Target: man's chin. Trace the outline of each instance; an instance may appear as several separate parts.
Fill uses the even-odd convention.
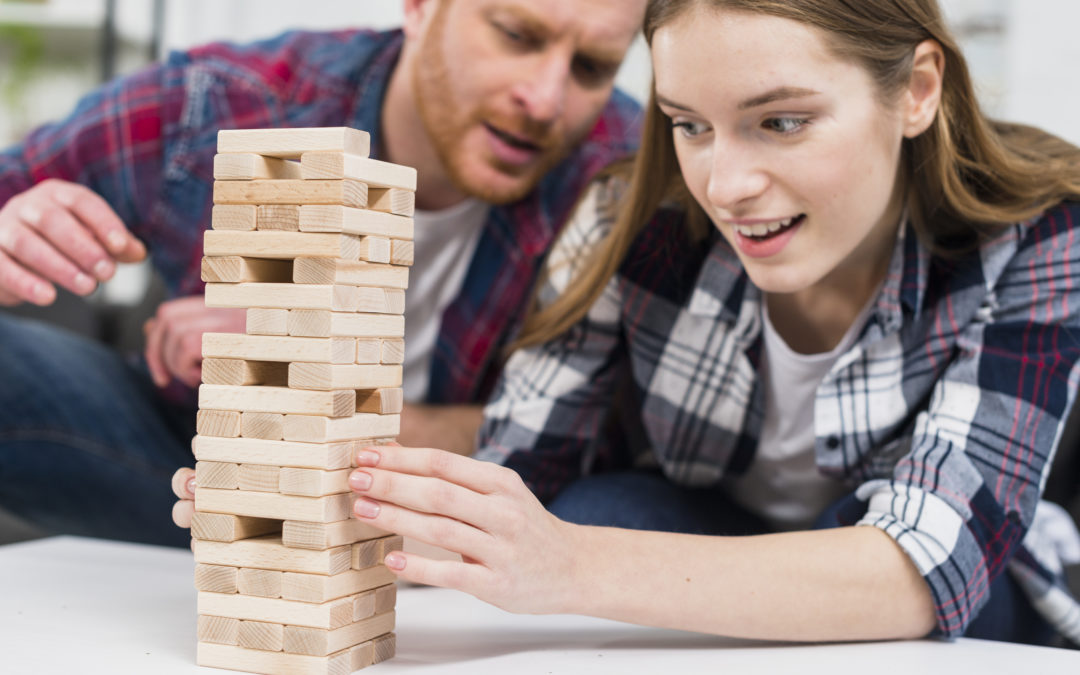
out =
[[[479,200],[496,205],[512,203],[520,200],[527,196],[537,185],[545,172],[541,168],[533,167],[527,171],[509,172],[488,164],[481,169],[464,168],[460,172],[456,172],[456,182],[462,191]]]

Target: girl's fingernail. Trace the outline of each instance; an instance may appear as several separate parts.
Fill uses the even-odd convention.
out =
[[[356,465],[362,467],[372,467],[376,466],[381,456],[371,448],[366,448],[358,451],[356,458]]]
[[[186,484],[186,488],[188,493],[194,496],[195,492],[196,484],[196,479],[193,475],[193,477],[189,478]]]
[[[352,489],[361,491],[370,489],[372,482],[372,478],[370,474],[362,471],[353,471],[348,480],[349,484]]]
[[[406,561],[404,555],[397,553],[390,553],[385,557],[384,562],[388,568],[399,571],[405,569]]]
[[[361,498],[356,500],[353,511],[357,517],[373,519],[379,515],[381,508],[379,504],[370,500]]]

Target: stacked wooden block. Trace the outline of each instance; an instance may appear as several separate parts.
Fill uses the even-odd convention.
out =
[[[353,499],[346,482],[359,448],[391,441],[400,431],[405,294],[411,262],[415,169],[368,159],[369,134],[346,128],[221,131],[215,165],[213,229],[206,232],[202,270],[208,307],[247,308],[247,334],[204,334],[203,384],[199,393],[195,512],[192,523],[198,595],[198,664],[264,673],[347,673],[393,656],[395,576],[380,563],[387,551],[400,547],[400,539],[349,517]]]

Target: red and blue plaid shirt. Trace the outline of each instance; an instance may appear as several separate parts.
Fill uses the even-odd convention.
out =
[[[371,132],[373,155],[378,156],[382,100],[403,41],[401,32],[344,31],[332,33],[291,32],[270,40],[244,46],[215,44],[170,56],[166,62],[110,84],[86,96],[66,120],[36,129],[19,145],[0,153],[0,204],[48,177],[83,183],[104,197],[128,226],[149,247],[153,262],[173,296],[201,293],[202,233],[211,220],[213,163],[218,129],[347,126]],[[460,294],[445,311],[432,362],[428,400],[433,403],[464,403],[484,400],[500,368],[499,353],[518,325],[541,260],[584,187],[599,169],[633,151],[639,135],[639,107],[617,91],[577,150],[551,171],[532,193],[517,203],[492,208]]]

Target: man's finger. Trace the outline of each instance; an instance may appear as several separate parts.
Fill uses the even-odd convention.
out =
[[[148,368],[155,384],[159,387],[164,387],[168,385],[171,378],[163,359],[163,346],[165,326],[164,322],[153,320],[146,322],[146,344],[144,353]]]
[[[42,306],[51,304],[56,298],[55,288],[45,280],[25,268],[0,250],[0,290],[4,295],[4,302],[13,305],[26,301]],[[9,302],[8,297],[15,300]]]
[[[142,260],[146,254],[145,246],[135,238],[104,199],[92,191],[80,185],[70,184],[60,184],[55,188],[54,197],[56,202],[68,208],[89,228],[112,255],[122,262],[136,262]]]
[[[95,239],[92,232],[64,207],[55,204],[43,206],[38,203],[27,202],[18,211],[19,219],[38,233],[69,260],[80,268],[83,273],[99,281],[105,281],[111,278],[115,272],[116,266],[111,255]]]

